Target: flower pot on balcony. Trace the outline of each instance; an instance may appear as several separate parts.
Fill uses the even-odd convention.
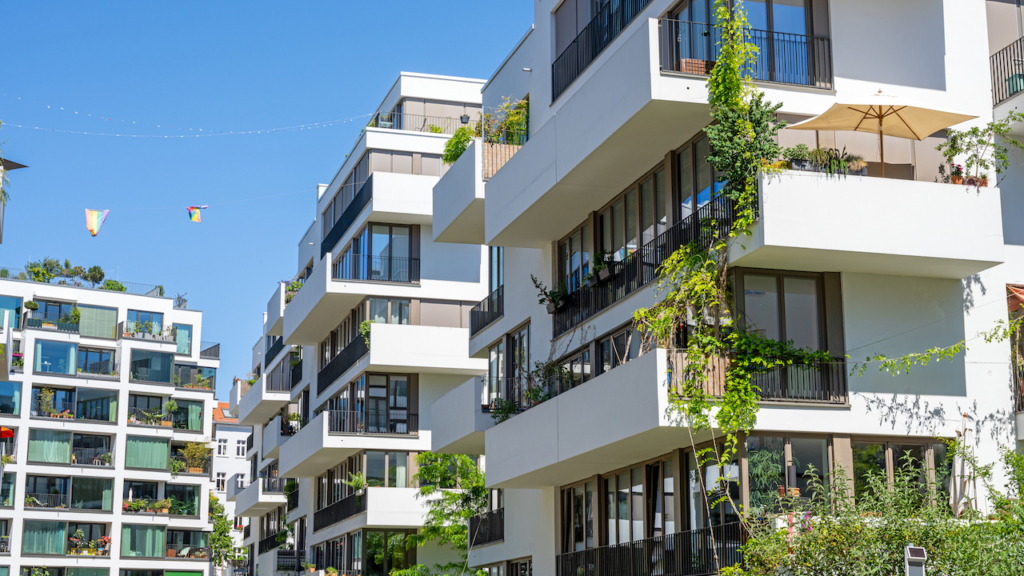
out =
[[[205,470],[201,467],[188,467],[187,469],[187,473],[192,474],[203,474]]]
[[[586,285],[591,288],[596,287],[599,281],[596,275],[590,274],[587,278]]]
[[[785,497],[785,486],[781,485],[780,484],[777,488],[778,493],[779,497]]]
[[[987,177],[981,177],[980,179],[979,177],[978,185],[981,187],[987,187],[988,185],[988,181]]]
[[[470,118],[468,114],[464,114],[460,116],[460,122],[464,125],[468,124],[470,120]]]
[[[169,427],[173,425],[172,421],[161,421],[160,424],[162,426]]]
[[[174,549],[167,549],[166,556],[166,557],[171,558],[177,557],[177,551]]]
[[[715,65],[715,61],[709,61],[697,59],[681,59],[679,69],[680,72],[688,74],[707,75]]]
[[[603,282],[611,278],[612,273],[610,266],[607,266],[599,271],[598,272],[598,279]]]
[[[549,315],[553,315],[556,311],[556,307],[554,303],[550,302],[549,301],[546,305],[546,310]]]
[[[961,176],[955,176],[955,175],[950,177],[951,182],[955,185],[959,185],[963,183],[963,177]]]

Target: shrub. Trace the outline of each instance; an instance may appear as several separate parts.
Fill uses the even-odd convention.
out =
[[[450,165],[455,163],[462,154],[464,153],[473,137],[473,131],[469,126],[464,126],[457,129],[453,135],[446,144],[442,157],[442,161],[446,164]]]
[[[100,288],[103,290],[115,291],[122,292],[126,292],[126,288],[123,284],[118,281],[111,279],[107,279]]]

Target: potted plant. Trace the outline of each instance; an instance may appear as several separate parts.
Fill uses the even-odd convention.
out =
[[[950,163],[950,179],[953,184],[957,185],[962,184],[964,180],[963,175],[963,166],[959,164]]]
[[[185,463],[181,460],[177,458],[171,458],[169,465],[169,470],[172,476],[175,476],[185,471]]]
[[[40,414],[45,414],[55,418],[56,414],[53,403],[54,391],[49,388],[43,388],[39,390],[38,399],[38,406]]]
[[[164,403],[163,408],[164,411],[160,425],[170,427],[172,423],[171,419],[173,414],[177,412],[178,408],[176,401],[172,398],[170,398]]]
[[[302,563],[301,565],[303,569],[308,570],[309,573],[313,573],[315,571],[316,567],[314,563]]]
[[[357,502],[359,501],[368,485],[364,473],[351,473],[350,471],[348,480],[343,480],[343,483],[351,488],[357,496]]]
[[[184,459],[188,474],[203,474],[205,465],[209,456],[209,449],[205,443],[201,442],[188,442],[183,449],[179,449],[179,453]]]
[[[794,170],[806,171],[810,169],[809,155],[810,151],[809,147],[805,144],[799,144],[795,146],[786,148],[782,151],[783,157],[788,163],[790,168]]]
[[[108,466],[112,466],[112,453],[108,452],[100,455],[96,459],[99,465]]]
[[[554,288],[549,290],[542,282],[538,280],[535,276],[531,275],[531,279],[538,290],[538,302],[545,305],[548,313],[553,314],[565,304],[567,293],[563,287]]]
[[[337,576],[338,572],[338,569],[334,567],[327,567],[325,571],[328,576]]]
[[[72,554],[79,555],[82,553],[83,549],[86,545],[85,540],[84,530],[79,527],[69,539],[72,549]]]
[[[846,156],[849,174],[865,176],[867,175],[867,163],[860,155],[848,155]]]
[[[13,455],[4,454],[0,459],[5,466],[14,463],[14,459]]]
[[[610,265],[613,261],[613,257],[611,253],[603,249],[595,253],[593,263],[593,272],[597,274],[598,279],[603,282],[608,280],[611,276],[612,272]]]
[[[25,301],[23,305],[26,310],[26,318],[31,320],[34,316],[34,312],[39,309],[39,305],[36,301],[28,300],[30,301]]]
[[[160,500],[159,500],[152,503],[152,508],[157,512],[163,514],[169,514],[172,503],[171,498],[165,498]]]

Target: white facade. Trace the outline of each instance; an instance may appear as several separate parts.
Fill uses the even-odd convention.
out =
[[[470,563],[495,575],[535,573],[566,576],[582,550],[691,530],[731,518],[726,512],[711,520],[699,511],[703,488],[693,484],[692,439],[668,406],[672,350],[622,351],[628,361],[608,360],[603,343],[626,333],[635,310],[656,303],[653,271],[672,244],[694,226],[693,210],[714,210],[711,169],[701,165],[702,130],[710,122],[704,66],[710,53],[679,45],[679,38],[702,38],[707,26],[680,1],[610,3],[612,12],[640,8],[620,30],[593,28],[611,39],[575,78],[556,67],[559,57],[594,16],[591,1],[535,1],[535,23],[483,88],[484,105],[530,97],[529,140],[489,178],[478,166],[489,144],[478,139],[434,187],[435,240],[504,247],[503,288],[492,297],[501,305],[469,336],[470,357],[493,360],[487,376],[468,379],[432,406],[441,423],[433,434],[433,450],[486,454],[488,488],[503,489],[503,509],[482,519],[493,531],[470,548]],[[919,143],[885,137],[886,179],[881,178],[877,138],[867,134],[782,131],[779,144],[846,148],[868,161],[867,174],[840,178],[793,170],[761,183],[757,223],[729,251],[736,316],[831,354],[837,363],[783,376],[765,394],[749,449],[777,441],[787,462],[813,462],[820,471],[851,470],[853,461],[877,450],[886,471],[907,451],[926,462],[931,475],[947,466],[938,440],[968,428],[980,462],[997,462],[999,446],[1015,446],[1018,437],[1009,341],[985,342],[978,334],[1007,319],[1006,284],[1024,284],[1017,192],[1023,181],[1019,161],[1000,187],[968,188],[943,182],[938,172],[940,132]],[[985,5],[979,0],[898,3],[807,0],[796,20],[805,36],[785,37],[815,55],[790,60],[776,54],[774,73],[761,68],[758,85],[790,124],[819,114],[837,102],[861,102],[880,92],[978,118],[956,128],[983,125],[993,119],[993,90],[1012,86],[995,111],[1019,105],[1021,75],[990,80],[989,56],[1019,37],[1019,9],[988,1],[989,23],[999,25],[1000,41],[985,43]],[[575,373],[577,385],[498,424],[475,402],[483,395],[509,397],[513,349],[527,367],[550,360]],[[893,357],[963,341],[969,344],[963,355],[894,377],[871,365],[863,376],[849,375],[853,362],[877,353]],[[602,247],[616,255],[612,284],[588,288],[583,282],[590,259]],[[565,281],[574,291],[566,308],[550,315],[539,303],[531,274],[551,288]],[[736,464],[736,499],[752,505],[746,445]],[[695,439],[698,446],[713,440],[706,431]],[[624,501],[628,518],[614,517]],[[980,34],[958,34],[966,26]]]
[[[295,277],[275,287],[264,315],[264,330],[252,350],[252,383],[238,380],[231,394],[231,410],[243,425],[253,426],[248,485],[238,491],[229,480],[228,496],[238,515],[250,518],[250,535],[244,540],[254,561],[251,570],[264,575],[297,569],[302,562],[371,574],[384,573],[401,566],[372,565],[377,544],[410,535],[423,525],[426,508],[414,480],[417,453],[428,451],[436,423],[429,406],[461,383],[486,369],[485,361],[468,357],[470,309],[486,295],[487,247],[434,242],[432,189],[448,168],[439,159],[454,129],[480,118],[482,81],[402,72],[330,183],[317,186],[313,224],[301,233]],[[432,565],[454,559],[454,551],[426,545],[409,552],[405,562]],[[342,483],[361,473],[369,486],[359,491]],[[287,525],[293,526],[285,545],[279,545],[277,535]]]
[[[224,506],[226,515],[236,528],[231,533],[236,549],[244,548],[243,541],[243,526],[248,523],[244,518],[238,517],[235,512],[236,503],[228,498],[228,483],[233,482],[244,486],[247,481],[250,466],[246,456],[248,439],[252,432],[252,428],[229,421],[215,420],[213,426],[213,449],[211,473],[214,484],[214,494]],[[228,576],[230,567],[213,567],[224,576]]]
[[[219,345],[202,342],[202,312],[175,306],[175,299],[132,293],[113,292],[66,284],[51,284],[0,278],[0,297],[7,312],[2,335],[11,372],[3,387],[0,425],[15,431],[4,450],[14,460],[5,464],[1,514],[4,529],[3,563],[12,575],[27,567],[47,567],[70,576],[78,569],[115,576],[129,570],[183,572],[204,576],[210,572],[208,500],[213,487],[208,459],[177,463],[178,450],[193,442],[208,448],[210,441]],[[78,528],[100,548],[103,535],[111,538],[104,554],[81,553],[70,540]],[[174,497],[171,508],[130,511],[129,495],[135,505]],[[29,301],[39,304],[38,311],[26,310]],[[170,412],[167,401],[173,399],[178,408]]]

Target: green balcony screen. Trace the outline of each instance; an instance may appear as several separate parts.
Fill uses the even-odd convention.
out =
[[[80,312],[79,334],[85,336],[114,339],[117,322],[117,309],[82,305],[78,305]]]
[[[34,428],[30,429],[28,458],[29,462],[48,463],[58,463],[69,464],[71,460],[71,448],[72,432],[68,431],[51,430]]]
[[[112,511],[112,480],[103,478],[71,477],[71,500],[73,509]]]
[[[37,554],[60,555],[64,554],[64,546],[66,539],[66,523],[61,521],[24,520],[22,552],[26,554]]]
[[[164,526],[123,525],[121,537],[121,557],[164,557],[166,540]]]

